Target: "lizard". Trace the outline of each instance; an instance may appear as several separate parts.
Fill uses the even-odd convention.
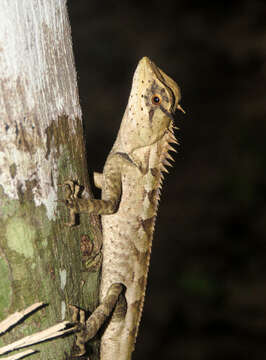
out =
[[[101,215],[103,238],[103,258],[99,300],[100,304],[85,322],[84,311],[74,307],[73,319],[77,324],[77,344],[80,349],[79,355],[85,354],[85,343],[95,335],[101,327],[105,328],[101,337],[100,360],[130,360],[134,347],[142,312],[146,287],[154,227],[163,178],[163,172],[167,171],[166,166],[171,165],[169,160],[173,160],[168,151],[175,151],[171,144],[178,144],[174,134],[174,120],[173,115],[176,109],[184,111],[179,103],[181,98],[180,87],[147,57],[143,57],[139,62],[135,71],[128,103],[119,129],[117,137],[104,165],[103,173],[94,173],[94,184],[102,190],[102,199],[83,199],[78,196],[80,185],[76,182],[71,180],[65,181],[67,194],[65,202],[70,211],[70,226],[75,225],[75,217],[77,213],[92,213]]]

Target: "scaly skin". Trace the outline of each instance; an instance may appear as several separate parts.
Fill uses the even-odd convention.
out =
[[[172,157],[167,152],[173,149],[169,143],[177,143],[173,133],[173,114],[177,108],[182,110],[179,103],[181,97],[178,85],[145,56],[139,63],[135,72],[131,91],[128,103],[117,138],[104,166],[103,174],[96,174],[96,184],[102,188],[102,200],[91,200],[79,199],[74,196],[68,198],[67,203],[72,212],[72,217],[75,212],[97,213],[102,215],[103,239],[103,253],[102,276],[100,290],[100,306],[88,321],[79,335],[78,343],[83,353],[84,349],[82,344],[94,335],[102,324],[108,318],[106,327],[101,340],[101,360],[130,360],[137,334],[143,306],[154,227],[163,176],[162,173],[169,164],[168,159]],[[77,191],[73,188],[73,194]]]

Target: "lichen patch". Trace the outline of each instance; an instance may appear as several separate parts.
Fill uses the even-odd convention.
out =
[[[33,258],[34,252],[33,241],[36,236],[36,229],[28,223],[26,219],[16,217],[12,218],[11,217],[7,223],[6,234],[7,244],[10,249],[15,251],[20,254],[25,256],[27,258]]]

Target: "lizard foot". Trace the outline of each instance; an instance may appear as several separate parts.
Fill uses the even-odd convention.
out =
[[[76,340],[76,345],[79,349],[79,352],[74,354],[73,356],[78,357],[83,356],[86,352],[85,344],[86,342],[86,326],[85,315],[85,311],[75,306],[71,305],[69,305],[69,307],[73,312],[72,316],[72,320],[75,326]]]
[[[68,181],[64,181],[64,183],[59,185],[60,186],[65,187],[65,200],[60,200],[68,207],[70,214],[70,222],[64,224],[67,226],[71,227],[77,225],[77,216],[79,212],[78,199],[83,191],[83,187],[76,182],[78,181],[70,180],[66,180]]]

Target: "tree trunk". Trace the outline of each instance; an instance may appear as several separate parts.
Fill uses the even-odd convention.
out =
[[[71,37],[65,0],[1,0],[0,5],[0,203],[0,321],[12,313],[41,300],[49,305],[17,325],[0,339],[0,346],[55,324],[66,318],[71,319],[67,304],[74,304],[92,311],[97,304],[98,294],[101,237],[98,217],[84,217],[78,227],[70,228],[64,225],[68,220],[68,213],[66,208],[58,203],[58,199],[64,199],[63,190],[59,185],[68,179],[78,179],[82,185],[88,184],[80,106],[78,97],[77,82],[72,50]],[[73,342],[73,335],[31,347],[40,350],[39,359],[67,359]],[[95,344],[91,359],[97,359],[97,344]]]

